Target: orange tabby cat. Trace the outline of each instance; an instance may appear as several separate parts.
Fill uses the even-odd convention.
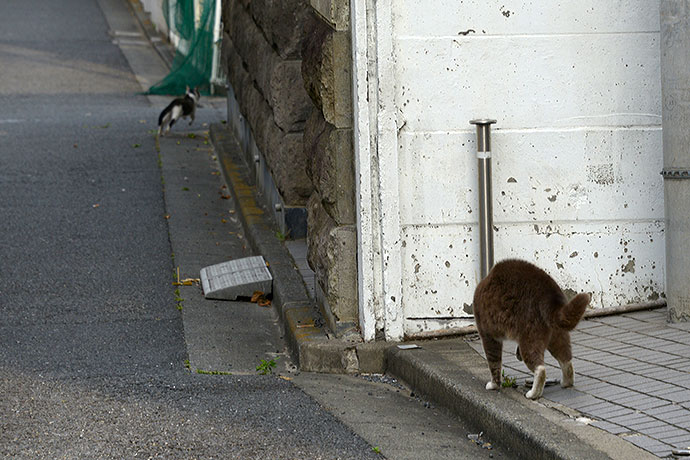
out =
[[[544,363],[544,353],[547,349],[559,362],[562,373],[561,387],[573,386],[574,376],[569,331],[576,327],[591,299],[590,294],[579,294],[569,302],[555,281],[545,272],[529,262],[511,259],[497,263],[476,288],[474,296],[474,313],[477,327],[482,341],[492,378],[485,387],[490,390],[498,390],[501,386],[502,344],[503,339],[515,340],[518,344],[517,355],[535,375],[532,387],[526,394],[527,398],[538,399],[542,394],[546,378]]]

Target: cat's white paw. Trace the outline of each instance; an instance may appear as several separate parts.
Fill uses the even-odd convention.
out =
[[[499,385],[492,381],[489,381],[486,385],[486,389],[489,390],[497,390],[501,387]]]
[[[531,389],[527,392],[525,396],[529,399],[535,400],[542,396],[546,378],[546,370],[543,365],[539,365],[535,370],[533,384]]]
[[[562,371],[561,387],[565,388],[572,387],[574,383],[574,372],[572,362],[569,361],[564,363],[560,363]]]
[[[525,396],[526,396],[526,398],[534,400],[539,398],[541,396],[541,392],[533,389],[527,392]]]

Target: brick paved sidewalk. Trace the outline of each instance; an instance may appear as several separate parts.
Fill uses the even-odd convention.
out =
[[[571,335],[574,356],[575,384],[573,388],[563,389],[558,385],[545,388],[544,398],[576,410],[592,420],[591,424],[618,436],[660,457],[668,456],[673,449],[690,449],[690,323],[670,324],[666,323],[666,308],[658,309],[583,320]],[[516,377],[519,388],[525,389],[524,381],[532,378],[525,365],[514,358],[515,344],[507,341],[504,345],[504,367],[506,375]],[[560,378],[561,374],[556,361],[547,353],[547,379]],[[471,341],[472,347],[483,355],[480,340]]]

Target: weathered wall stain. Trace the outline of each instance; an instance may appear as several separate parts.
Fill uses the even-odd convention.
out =
[[[633,258],[630,260],[623,266],[622,271],[624,273],[635,273],[635,259]]]

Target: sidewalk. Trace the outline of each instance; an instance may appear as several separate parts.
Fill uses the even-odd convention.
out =
[[[667,457],[675,450],[690,449],[690,323],[667,324],[665,308],[616,315],[583,320],[571,335],[574,356],[575,384],[573,388],[564,389],[557,385],[547,386],[539,403],[553,406],[573,417],[633,444],[658,457]],[[527,390],[525,380],[531,377],[524,364],[514,358],[515,342],[505,342],[503,359],[505,375],[516,378],[517,389],[504,391],[524,394]],[[560,370],[555,360],[547,353],[547,379],[560,378]],[[481,341],[476,334],[463,339],[469,346],[483,357]],[[482,376],[488,380],[488,370]]]
[[[507,446],[518,456],[552,458],[650,458],[670,455],[672,450],[690,448],[690,324],[666,324],[665,308],[583,320],[572,335],[576,382],[574,388],[546,387],[543,398],[536,402],[524,398],[526,379],[530,377],[525,366],[514,358],[515,343],[506,342],[504,349],[505,374],[516,378],[518,389],[506,389],[498,393],[485,391],[484,387],[489,375],[477,334],[459,338],[416,342],[421,348],[414,350],[401,350],[389,343],[364,344],[335,339],[325,334],[303,280],[305,270],[303,242],[291,242],[291,257],[286,246],[278,243],[252,192],[252,174],[242,162],[234,136],[222,125],[211,126],[211,136],[228,183],[236,198],[249,242],[255,250],[273,263],[275,303],[283,322],[286,337],[302,371],[323,372],[390,373],[406,382],[412,390],[448,408],[462,418],[473,420],[478,431]],[[560,372],[551,356],[547,356],[547,378],[560,378]]]
[[[666,309],[659,309],[591,319],[582,321],[572,335],[572,340],[576,378],[574,388],[566,389],[555,386],[544,388],[544,398],[575,410],[592,420],[591,424],[628,441],[660,457],[668,456],[673,449],[690,449],[690,323],[670,324],[666,323]],[[515,344],[505,344],[504,349],[504,365],[506,375],[517,377],[517,383],[523,393],[525,379],[529,377],[523,363],[517,361],[514,355]],[[560,371],[556,361],[548,354],[547,377],[560,377]],[[469,345],[483,355],[481,341],[476,337]]]
[[[233,136],[222,124],[211,127],[211,137],[227,182],[235,199],[251,252],[262,254],[270,263],[274,281],[274,301],[283,324],[286,338],[302,370],[321,372],[377,373],[388,372],[405,381],[413,391],[444,406],[461,418],[469,420],[490,439],[507,447],[518,458],[648,458],[669,456],[673,450],[690,449],[690,323],[666,324],[664,308],[583,320],[572,334],[575,375],[575,387],[568,389],[552,386],[545,388],[543,398],[535,402],[524,398],[526,379],[531,378],[525,365],[514,358],[515,343],[504,343],[504,367],[506,376],[516,377],[517,388],[491,392],[483,388],[489,376],[480,340],[476,334],[459,338],[416,342],[421,348],[403,351],[388,343],[369,344],[333,339],[324,332],[312,299],[313,295],[302,280],[311,276],[306,265],[303,241],[280,243],[254,194],[252,173],[243,163]],[[193,365],[214,368],[226,361],[223,350],[215,350],[211,361],[191,358]],[[560,378],[560,371],[552,357],[547,355],[547,379]]]

